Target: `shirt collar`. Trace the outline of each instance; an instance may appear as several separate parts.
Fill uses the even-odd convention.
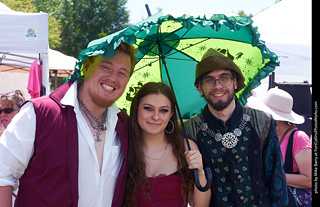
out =
[[[207,122],[209,126],[211,126],[218,127],[221,131],[225,131],[225,128],[229,129],[234,127],[234,125],[238,123],[242,116],[243,111],[242,107],[237,98],[235,98],[236,106],[235,110],[233,112],[231,117],[226,122],[226,126],[224,126],[224,122],[221,120],[215,117],[210,111],[208,107],[208,105],[206,105],[202,112],[205,122]]]

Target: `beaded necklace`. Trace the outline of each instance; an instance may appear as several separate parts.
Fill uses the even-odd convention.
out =
[[[100,130],[106,130],[106,124],[107,108],[104,112],[102,116],[102,121],[100,122],[89,110],[85,105],[82,100],[78,97],[79,104],[82,110],[87,118],[91,124],[92,128],[94,129],[94,133],[93,136],[95,137],[95,141],[98,142],[102,141],[102,139],[100,139],[99,135],[101,135]],[[97,124],[95,123],[96,121],[97,123]]]
[[[231,132],[228,132],[222,135],[221,133],[217,133],[212,130],[208,128],[208,124],[205,122],[204,122],[197,116],[194,117],[195,122],[199,125],[200,129],[201,130],[205,132],[210,136],[216,140],[218,142],[222,141],[221,142],[224,147],[230,149],[234,148],[237,144],[239,140],[238,137],[242,135],[242,131],[245,127],[248,121],[250,121],[250,114],[243,114],[240,125]]]

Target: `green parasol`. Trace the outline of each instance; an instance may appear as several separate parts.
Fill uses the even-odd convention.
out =
[[[182,118],[189,118],[194,114],[200,113],[206,103],[199,93],[194,87],[196,65],[201,59],[203,55],[209,48],[213,48],[232,60],[241,70],[245,79],[246,87],[236,94],[241,104],[244,105],[251,94],[251,90],[260,85],[260,80],[269,75],[279,63],[276,55],[267,49],[263,41],[259,40],[259,34],[256,27],[252,27],[252,20],[249,18],[236,16],[228,17],[222,14],[216,14],[208,18],[204,16],[195,17],[187,15],[178,16],[171,13],[166,15],[161,11],[141,22],[123,30],[91,42],[86,49],[80,52],[74,73],[70,78],[74,80],[82,78],[82,64],[87,57],[98,55],[107,57],[115,55],[115,50],[122,40],[131,44],[137,49],[137,63],[132,76],[123,95],[116,101],[117,105],[129,113],[130,104],[135,94],[144,83],[151,82],[158,82],[162,81],[170,85],[174,90],[179,106],[177,111],[182,123]],[[204,188],[200,186],[196,175],[196,181],[198,189],[204,191],[211,185],[211,173],[209,168],[205,169],[208,179],[208,183]],[[186,138],[188,146],[190,148],[187,137]],[[185,133],[183,124],[182,127]]]
[[[179,105],[183,118],[189,118],[193,115],[199,113],[205,105],[205,101],[194,87],[194,81],[196,64],[201,60],[203,54],[210,48],[215,49],[231,59],[239,66],[245,78],[246,87],[236,94],[242,105],[246,104],[247,98],[251,96],[251,90],[260,85],[260,80],[268,76],[279,64],[277,56],[266,47],[263,41],[259,40],[259,33],[256,27],[252,27],[252,19],[245,17],[233,16],[228,18],[227,16],[220,14],[216,14],[208,18],[204,16],[195,17],[186,15],[175,17],[171,14],[163,16],[163,11],[161,11],[141,22],[123,30],[99,39],[90,42],[87,49],[83,50],[79,55],[78,62],[76,66],[75,71],[71,78],[75,80],[81,78],[82,73],[81,68],[83,62],[87,57],[96,55],[107,56],[113,56],[115,53],[115,48],[123,41],[133,45],[137,50],[137,57],[138,61],[133,74],[122,97],[116,102],[119,108],[123,109],[129,113],[131,101],[138,89],[144,84],[151,81],[158,82],[162,81],[168,84],[168,79],[163,62],[165,61]]]

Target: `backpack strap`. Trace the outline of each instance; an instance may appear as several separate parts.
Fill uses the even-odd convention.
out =
[[[298,130],[296,129],[294,130],[290,133],[290,135],[286,151],[285,160],[285,171],[286,173],[297,174],[293,172],[293,157],[292,153],[293,141],[294,133]]]

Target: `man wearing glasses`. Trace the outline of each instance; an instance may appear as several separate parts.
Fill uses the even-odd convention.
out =
[[[282,161],[280,149],[274,121],[271,116],[259,111],[248,108],[243,108],[234,94],[245,87],[244,78],[239,68],[234,62],[217,51],[213,49],[209,49],[198,64],[196,68],[195,87],[205,99],[207,103],[202,112],[192,117],[187,121],[185,125],[188,136],[196,141],[202,154],[208,162],[203,164],[210,167],[213,175],[212,196],[210,206],[287,206],[287,197],[285,173],[282,168]]]

